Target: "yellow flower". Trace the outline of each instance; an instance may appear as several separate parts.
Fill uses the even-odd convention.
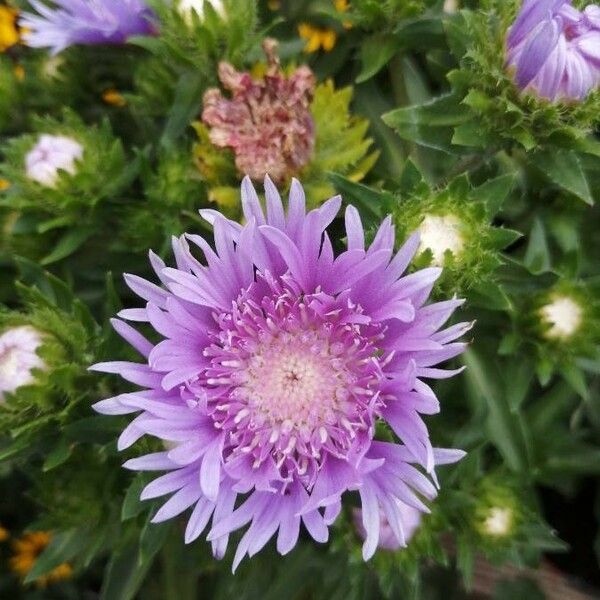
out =
[[[19,64],[17,64],[16,66],[15,64],[13,71],[15,76],[18,81],[23,81],[25,78],[25,70],[23,66]]]
[[[9,181],[5,179],[1,178],[0,179],[0,192],[10,188],[11,185]]]
[[[107,104],[118,108],[124,107],[127,103],[124,97],[116,89],[112,88],[111,89],[105,90],[102,95],[102,100]]]
[[[0,52],[4,52],[9,48],[13,46],[19,42],[20,37],[16,22],[17,22],[18,11],[10,6],[0,5]]]
[[[338,13],[344,13],[348,11],[350,7],[349,0],[333,0],[334,5],[335,9]],[[342,24],[345,29],[351,29],[353,25],[351,21],[345,20]]]
[[[10,560],[10,566],[13,571],[21,577],[25,578],[34,566],[38,557],[51,541],[51,533],[44,531],[26,533],[12,544],[14,553]],[[72,573],[72,568],[68,563],[63,563],[45,575],[35,580],[38,587],[45,587],[50,584],[69,578]]]
[[[328,52],[332,50],[337,40],[337,35],[335,30],[315,27],[307,23],[301,23],[298,27],[298,32],[301,38],[307,41],[304,50],[305,53],[312,53],[318,51],[321,47],[324,51]]]
[[[9,532],[4,528],[1,525],[0,528],[0,542],[6,541],[10,536]]]

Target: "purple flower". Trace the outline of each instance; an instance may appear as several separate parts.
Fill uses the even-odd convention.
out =
[[[54,0],[57,8],[51,8],[37,0],[30,1],[39,14],[24,13],[19,25],[27,31],[23,35],[24,40],[30,47],[47,47],[52,49],[52,54],[57,54],[69,46],[76,44],[94,45],[99,44],[121,44],[126,42],[129,37],[139,35],[150,35],[156,32],[151,20],[154,14],[143,0]]]
[[[147,359],[145,363],[111,362],[94,365],[94,370],[116,374],[145,389],[98,402],[94,409],[103,414],[140,413],[121,434],[117,447],[123,450],[147,433],[176,446],[126,462],[129,469],[169,471],[143,489],[143,500],[174,493],[153,518],[155,523],[169,519],[194,506],[185,535],[186,542],[194,541],[213,519],[208,536],[216,556],[223,556],[230,532],[249,525],[237,548],[234,570],[245,555],[254,555],[277,533],[277,550],[284,555],[296,545],[301,521],[315,541],[326,542],[329,526],[339,514],[343,492],[359,489],[368,539],[376,538],[382,509],[398,540],[405,541],[405,518],[398,502],[426,511],[422,498],[432,500],[436,495],[435,465],[458,461],[463,451],[434,449],[420,415],[439,412],[437,396],[421,378],[446,378],[458,373],[434,366],[461,353],[466,345],[454,341],[471,327],[467,322],[438,330],[462,302],[458,299],[424,305],[442,269],[430,268],[402,276],[420,242],[415,234],[394,255],[394,232],[389,216],[381,225],[371,245],[366,249],[362,224],[355,207],[345,209],[348,250],[335,257],[326,229],[338,213],[342,201],[338,195],[306,215],[303,188],[293,179],[286,216],[278,191],[270,179],[265,178],[266,216],[248,176],[242,183],[243,226],[210,209],[200,213],[213,226],[216,251],[200,236],[189,234],[173,241],[177,268],[169,268],[152,252],[149,257],[162,286],[126,274],[127,285],[147,302],[145,308],[126,309],[119,314],[122,319],[150,324],[164,339],[155,345],[123,320],[114,319],[114,328]],[[373,440],[377,421],[385,420],[404,444]],[[197,261],[191,250],[203,252],[207,265]]]
[[[570,0],[525,0],[522,9],[510,30],[507,39],[507,66],[514,68],[514,79],[519,88],[550,100],[582,100],[600,83],[600,6],[589,5],[582,13],[571,6]]]

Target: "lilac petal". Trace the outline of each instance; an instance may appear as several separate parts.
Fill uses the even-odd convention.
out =
[[[379,507],[375,493],[369,485],[365,483],[359,491],[362,505],[362,524],[367,534],[362,549],[362,556],[365,561],[369,560],[375,552],[379,541],[380,527]]]
[[[303,188],[297,179],[293,178],[292,181],[289,194],[289,199],[287,227],[287,231],[292,239],[296,239],[300,232],[305,216],[305,197]]]
[[[348,242],[348,247],[351,251],[353,249],[364,250],[365,248],[364,232],[360,216],[356,208],[351,205],[346,208],[345,217],[345,225]]]
[[[200,498],[196,504],[189,519],[186,527],[184,540],[187,545],[195,540],[196,540],[206,527],[213,513],[215,505],[204,498]]]
[[[153,302],[158,306],[163,307],[167,296],[167,292],[158,286],[138,276],[130,274],[125,274],[124,278],[128,286],[136,294],[147,301]]]
[[[267,239],[274,244],[279,251],[282,257],[285,261],[290,271],[299,283],[303,283],[305,278],[304,269],[304,262],[300,253],[297,247],[291,239],[285,233],[278,229],[268,226],[263,226],[259,229]]]
[[[197,483],[192,483],[181,489],[168,500],[159,510],[151,520],[152,523],[159,523],[170,519],[182,513],[200,498],[200,490]]]
[[[327,526],[333,524],[339,515],[342,507],[341,500],[335,502],[326,506],[324,513],[324,521]]]
[[[388,215],[384,220],[380,226],[372,243],[369,248],[369,252],[374,252],[380,250],[386,250],[391,253],[393,251],[394,243],[394,229],[392,223],[391,216]]]
[[[285,216],[282,201],[279,193],[276,187],[273,183],[270,177],[266,174],[264,181],[264,185],[267,210],[267,223],[276,228],[281,230],[285,229]]]
[[[400,249],[388,266],[386,270],[386,276],[395,281],[405,271],[417,250],[420,242],[420,236],[419,232],[414,232],[408,239]]]
[[[116,314],[123,319],[131,321],[140,322],[144,322],[148,321],[146,310],[145,308],[136,308],[134,309],[124,309],[120,311]]]
[[[147,418],[146,416],[142,414],[136,417],[122,432],[117,441],[117,450],[122,451],[128,448],[145,435],[146,432],[143,425]]]
[[[114,329],[132,346],[145,357],[148,356],[153,346],[145,337],[128,324],[118,319],[110,319],[110,321]]]
[[[570,0],[525,0],[522,9],[510,30],[508,38],[508,45],[514,46],[520,43],[548,14],[553,14],[559,7]]]
[[[326,506],[338,501],[340,495],[349,488],[360,486],[360,478],[355,468],[346,461],[329,456],[317,478],[309,500],[302,508],[300,512],[303,515],[321,506]]]
[[[176,467],[176,465],[168,456],[168,452],[155,452],[138,458],[130,459],[123,464],[123,467],[131,470],[142,471],[150,471],[171,469]]]
[[[213,515],[213,522],[219,522],[227,517],[233,512],[237,494],[231,487],[232,483],[230,481],[225,483],[230,487],[223,486],[222,490]],[[213,554],[217,559],[221,559],[224,555],[228,545],[229,535],[226,534],[212,540],[212,546]]]
[[[316,509],[302,514],[302,520],[308,532],[314,540],[320,543],[324,543],[328,541],[329,537],[329,531],[320,513]]]
[[[263,225],[266,223],[263,211],[257,194],[249,176],[246,175],[242,181],[241,192],[242,207],[245,219],[250,220],[253,216],[259,225]]]
[[[289,553],[295,546],[299,537],[300,523],[301,518],[291,514],[282,520],[279,528],[279,532],[277,540],[277,550],[282,555]]]
[[[218,495],[221,476],[222,444],[221,438],[218,438],[207,450],[203,458],[200,473],[200,485],[203,493],[210,501],[215,502]]]
[[[194,482],[194,473],[192,469],[187,468],[172,471],[157,478],[145,486],[141,493],[140,498],[142,501],[160,497],[181,489]]]
[[[559,23],[554,19],[544,22],[538,27],[536,35],[532,37],[525,47],[517,65],[516,76],[516,81],[518,86],[523,89],[529,84],[540,70],[557,44],[559,37]]]
[[[434,448],[434,455],[436,464],[443,465],[448,464],[452,464],[461,460],[467,453],[462,450],[456,449]]]
[[[137,412],[137,409],[122,404],[119,400],[119,396],[116,397],[100,401],[92,405],[92,408],[98,413],[106,415],[119,415],[130,414],[133,412]]]

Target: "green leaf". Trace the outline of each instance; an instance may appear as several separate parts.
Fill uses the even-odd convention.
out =
[[[452,144],[469,147],[482,148],[490,146],[494,143],[494,137],[490,134],[482,129],[481,123],[476,120],[472,120],[457,126],[454,130],[452,138]]]
[[[25,583],[30,583],[42,576],[48,573],[60,565],[71,560],[83,550],[87,542],[88,536],[86,531],[76,528],[75,528],[56,534],[45,549],[38,557],[25,579]]]
[[[404,165],[399,183],[399,191],[405,193],[413,191],[418,184],[423,182],[423,175],[413,161],[409,157],[406,161]]]
[[[467,291],[467,296],[468,300],[471,305],[481,307],[488,310],[501,311],[507,311],[511,309],[512,305],[508,296],[502,287],[498,284],[491,281],[483,282]]]
[[[62,439],[47,456],[44,462],[42,469],[45,472],[52,470],[65,462],[70,456],[73,449],[72,444],[68,443],[66,440]]]
[[[526,359],[514,360],[506,372],[506,395],[509,404],[510,410],[514,412],[519,410],[528,394],[533,379],[534,371],[531,362]]]
[[[202,74],[197,72],[187,72],[181,76],[177,85],[175,92],[175,99],[166,122],[161,139],[161,145],[170,148],[189,125],[193,119],[198,114],[201,104],[201,99],[205,84],[205,80]]]
[[[172,525],[171,521],[156,523],[151,523],[151,515],[149,515],[146,523],[141,533],[140,540],[140,547],[138,564],[141,566],[152,560],[165,543]]]
[[[536,217],[533,223],[529,239],[529,243],[524,258],[524,263],[531,273],[538,274],[549,271],[551,267],[550,251],[548,245],[544,225],[540,219]]]
[[[105,418],[107,417],[100,415],[85,418],[70,424],[64,428],[64,435],[69,439],[73,441],[92,443],[105,444],[115,440],[118,435],[120,425],[118,420]]]
[[[83,227],[70,230],[61,237],[51,253],[44,257],[40,262],[43,265],[48,265],[61,260],[71,255],[85,243],[91,236],[94,232],[93,229],[86,227]]]
[[[515,173],[509,173],[489,180],[474,190],[474,197],[485,203],[489,215],[494,216],[499,212],[503,204],[513,189],[516,179]]]
[[[361,70],[356,79],[356,83],[361,83],[367,81],[379,72],[383,68],[398,49],[400,44],[394,36],[387,34],[377,34],[363,41],[360,48],[360,52]]]
[[[0,462],[6,460],[15,456],[25,449],[29,449],[30,441],[27,437],[17,439],[17,440],[5,447],[0,449]]]
[[[394,34],[399,42],[403,47],[412,49],[419,48],[430,50],[434,47],[443,45],[445,41],[443,25],[440,19],[435,17],[422,17],[414,19],[406,19],[401,21],[394,31]]]
[[[573,363],[561,366],[560,371],[561,374],[582,399],[589,400],[590,396],[585,376],[580,368]]]
[[[525,424],[518,412],[512,411],[502,391],[497,385],[499,374],[494,362],[485,359],[471,348],[464,355],[464,361],[467,366],[466,377],[472,395],[486,406],[488,415],[486,421],[486,427],[490,438],[502,455],[509,468],[518,472],[527,472],[529,468],[528,448]]]
[[[141,563],[139,559],[140,555],[138,543],[132,542],[119,550],[113,554],[107,566],[100,596],[100,600],[131,600],[135,597],[145,578],[152,564],[154,557]]]
[[[45,221],[39,224],[36,229],[38,233],[45,233],[54,229],[64,227],[72,224],[73,220],[71,216],[65,215],[56,218]]]
[[[571,150],[558,149],[554,148],[551,150],[546,150],[535,153],[532,158],[533,163],[555,184],[561,188],[573,194],[580,199],[590,205],[594,203],[591,191],[583,168],[579,157],[577,153]]]
[[[121,520],[125,521],[136,516],[145,510],[146,506],[144,502],[140,500],[140,495],[147,482],[147,480],[142,474],[134,478],[125,495],[122,506],[121,513]]]
[[[386,209],[386,203],[388,199],[386,193],[378,192],[362,184],[354,182],[338,174],[333,173],[329,173],[328,177],[335,188],[343,197],[346,203],[351,203],[359,208],[365,225],[379,222]]]
[[[560,472],[573,475],[577,475],[596,476],[600,475],[600,449],[594,446],[588,445],[581,445],[571,450],[563,448],[560,452],[549,457],[543,468],[553,472]]]
[[[489,233],[490,240],[494,247],[500,250],[505,248],[511,245],[523,236],[520,232],[514,230],[501,227],[493,228]]]
[[[453,148],[452,141],[454,127],[466,121],[469,117],[457,96],[451,94],[447,94],[424,103],[396,109],[383,115],[382,119],[386,124],[396,130],[399,135],[407,140],[451,154],[460,152],[460,149]]]
[[[475,549],[470,541],[463,536],[459,536],[457,539],[456,556],[456,564],[463,578],[464,583],[467,590],[471,588],[473,579],[475,558]]]

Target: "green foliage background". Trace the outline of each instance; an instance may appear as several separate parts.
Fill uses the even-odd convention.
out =
[[[130,599],[253,598],[463,598],[474,582],[476,557],[536,569],[548,555],[578,576],[598,582],[598,533],[600,454],[600,142],[597,135],[600,92],[578,105],[555,105],[519,94],[503,66],[504,36],[520,4],[515,0],[467,0],[456,13],[444,12],[442,0],[351,0],[345,13],[328,0],[265,1],[225,0],[226,20],[207,4],[204,17],[187,24],[169,2],[152,0],[160,22],[160,36],[133,39],[124,47],[71,47],[57,57],[19,45],[0,55],[0,175],[9,185],[0,194],[0,331],[17,324],[31,324],[45,334],[41,354],[49,369],[0,405],[0,523],[14,538],[27,529],[50,529],[55,535],[24,583],[7,568],[11,540],[0,546],[0,597]],[[259,45],[266,35],[278,38],[283,65],[310,64],[320,83],[314,106],[317,142],[315,156],[301,176],[314,206],[336,192],[358,207],[369,231],[390,213],[400,241],[420,226],[425,215],[455,215],[463,224],[464,249],[459,256],[445,253],[445,273],[433,293],[440,299],[456,294],[467,299],[459,320],[476,320],[469,351],[455,363],[468,366],[463,375],[435,386],[443,410],[427,421],[436,445],[465,448],[468,458],[442,473],[441,493],[407,550],[380,553],[365,565],[353,524],[351,496],[325,548],[303,540],[291,555],[281,559],[272,548],[245,562],[233,578],[228,558],[217,563],[203,541],[183,547],[180,521],[150,526],[154,505],[137,500],[148,477],[123,471],[115,442],[126,420],[96,416],[90,407],[96,400],[125,391],[115,378],[92,375],[86,368],[94,362],[128,356],[108,321],[121,307],[136,305],[120,276],[124,271],[149,276],[148,248],[170,260],[170,237],[191,230],[209,235],[196,210],[215,205],[232,217],[239,217],[238,179],[231,156],[212,147],[199,121],[204,91],[217,85],[217,63],[224,59],[247,71],[264,58]],[[44,189],[26,178],[22,160],[41,131],[76,137],[88,149],[75,176],[63,175],[56,190]],[[539,310],[558,295],[571,297],[581,308],[582,325],[570,339],[551,338]],[[297,29],[300,22],[335,30],[338,41],[331,52],[304,53]],[[65,561],[75,567],[73,579],[41,591],[30,582]],[[490,510],[499,507],[511,512],[511,526],[505,536],[490,536],[483,527]],[[537,597],[537,583],[518,581],[498,584],[494,598]],[[578,518],[568,507],[584,493],[586,511],[570,540],[561,540],[555,527],[569,529]],[[108,105],[102,95],[117,89],[124,105]],[[427,249],[416,257],[415,269],[432,263]],[[141,441],[130,456],[152,449],[152,442]],[[564,517],[557,522],[548,498]]]

